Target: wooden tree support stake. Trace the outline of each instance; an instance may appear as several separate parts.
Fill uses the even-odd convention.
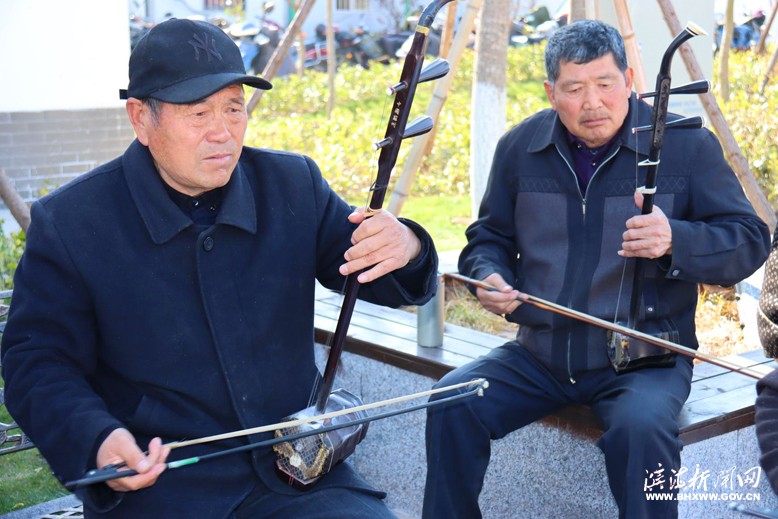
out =
[[[699,95],[708,116],[721,142],[728,161],[735,172],[747,197],[754,207],[756,212],[768,225],[772,232],[776,225],[776,215],[750,169],[748,162],[742,153],[721,111],[713,94],[710,92]],[[696,80],[705,79],[692,50],[687,44],[679,49],[691,79]],[[683,28],[680,23],[670,0],[657,0],[672,35],[678,34]]]
[[[13,186],[9,178],[5,173],[4,169],[0,168],[0,197],[8,208],[22,229],[26,233],[30,223],[30,209]]]
[[[436,82],[432,97],[426,113],[436,122],[447,98],[450,87],[465,49],[477,15],[480,11],[483,0],[469,0],[452,44],[448,57],[451,69],[448,74]],[[431,140],[434,136],[433,132],[416,138],[413,142],[401,174],[393,190],[387,207],[388,211],[398,216],[408,195],[412,184],[425,152],[431,148]]]
[[[267,64],[261,75],[265,79],[269,81],[274,78],[289,50],[294,42],[314,4],[314,0],[302,0],[300,6],[278,45]],[[251,96],[247,105],[247,110],[250,117],[258,104],[262,96],[265,91],[261,89],[255,89]]]

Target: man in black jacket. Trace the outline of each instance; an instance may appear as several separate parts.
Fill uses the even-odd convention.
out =
[[[476,290],[483,307],[520,325],[517,338],[443,377],[440,386],[484,376],[490,382],[489,397],[430,409],[427,424],[427,479],[423,518],[480,518],[478,498],[490,457],[490,442],[570,404],[588,404],[602,422],[603,434],[597,443],[604,453],[610,486],[622,518],[671,517],[677,515],[676,489],[665,489],[671,500],[646,497],[660,488],[651,484],[663,477],[667,482],[680,467],[681,445],[676,417],[689,393],[692,362],[678,357],[672,367],[649,367],[617,375],[609,364],[606,331],[520,302],[521,293],[531,294],[612,321],[626,322],[635,257],[646,262],[640,313],[642,324],[673,331],[683,345],[697,348],[694,325],[698,283],[731,285],[754,272],[766,258],[769,239],[767,227],[755,214],[712,133],[704,129],[669,131],[665,138],[653,213],[639,215],[643,196],[635,192],[646,173],[636,165],[648,156],[648,135],[632,136],[630,128],[650,124],[651,108],[632,94],[633,72],[627,65],[623,41],[617,30],[599,21],[585,20],[563,27],[549,39],[546,51],[546,92],[552,107],[526,119],[503,136],[497,147],[479,217],[467,230],[468,243],[459,259],[459,272],[496,286],[497,291]]]
[[[140,474],[79,490],[87,517],[213,518],[228,517],[392,517],[379,492],[369,486],[345,463],[338,464],[306,493],[291,487],[275,474],[275,454],[267,447],[162,474],[165,460],[187,458],[270,438],[270,433],[177,449],[171,454],[162,444],[274,423],[307,407],[319,375],[313,356],[313,304],[316,279],[329,288],[342,289],[345,275],[356,273],[364,299],[391,306],[425,303],[434,292],[437,261],[431,238],[417,225],[382,212],[370,218],[348,205],[328,187],[314,161],[301,155],[242,146],[247,124],[243,85],[270,89],[266,80],[246,75],[237,46],[218,28],[206,23],[172,19],[154,27],[131,54],[129,89],[121,93],[137,137],[121,157],[82,176],[33,204],[26,249],[16,272],[14,294],[1,347],[7,408],[46,458],[60,482],[77,479],[93,468],[122,462]]]

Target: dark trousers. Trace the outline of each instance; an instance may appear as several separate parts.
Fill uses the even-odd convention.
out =
[[[337,464],[319,481],[310,490],[300,491],[292,489],[273,473],[262,472],[263,476],[271,475],[272,478],[258,477],[253,488],[227,519],[396,519],[396,515],[389,509],[383,500],[386,494],[371,487],[361,478],[346,461]],[[267,463],[267,457],[276,458],[272,454],[261,460],[260,465],[263,469],[274,465]]]
[[[358,489],[338,487],[331,487],[294,495],[275,493],[269,490],[260,483],[257,487],[231,515],[230,519],[365,519],[396,519],[396,515],[392,513],[380,497]]]
[[[689,394],[692,369],[689,359],[679,357],[674,368],[648,368],[620,375],[608,367],[577,376],[575,384],[556,378],[526,350],[513,341],[493,350],[489,354],[449,373],[438,382],[439,387],[483,377],[490,381],[483,397],[465,399],[429,409],[426,428],[427,476],[423,513],[423,519],[480,518],[478,499],[490,457],[490,442],[571,404],[588,404],[602,423],[604,431],[597,444],[604,454],[610,486],[622,518],[677,518],[677,501],[646,500],[646,486],[655,479],[647,479],[647,474],[662,469],[666,481],[679,470],[681,445],[676,418]]]

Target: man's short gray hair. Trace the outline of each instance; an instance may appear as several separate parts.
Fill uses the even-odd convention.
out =
[[[581,20],[562,27],[549,38],[545,53],[545,62],[547,78],[553,85],[558,78],[561,64],[571,62],[577,64],[585,64],[611,53],[614,58],[619,69],[624,73],[628,67],[623,38],[615,28],[598,20]]]
[[[155,98],[147,97],[141,101],[146,104],[151,114],[153,123],[156,127],[159,123],[159,118],[162,108],[161,101]]]

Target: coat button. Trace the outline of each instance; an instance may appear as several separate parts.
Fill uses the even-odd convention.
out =
[[[204,239],[203,244],[203,249],[208,252],[212,250],[214,245],[214,241],[212,237],[209,236]]]
[[[676,269],[671,272],[672,276],[675,277],[679,276],[681,272],[679,269]]]

